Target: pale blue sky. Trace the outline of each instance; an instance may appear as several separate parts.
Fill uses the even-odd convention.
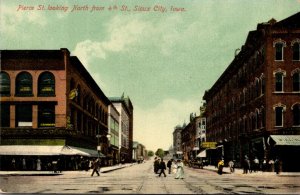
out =
[[[234,58],[234,50],[243,46],[249,31],[255,30],[258,23],[266,22],[272,18],[279,21],[300,11],[300,0],[157,0],[91,0],[87,1],[49,0],[42,1],[18,0],[0,0],[1,10],[1,49],[53,49],[68,48],[72,54],[77,56],[85,66],[107,96],[121,96],[123,92],[131,98],[134,106],[134,139],[145,145],[149,149],[155,150],[159,148],[168,149],[172,142],[172,133],[175,126],[189,120],[189,113],[194,112],[198,113],[204,91],[210,88]],[[168,11],[164,13],[151,11],[147,12],[122,12],[118,10],[106,10],[110,6],[117,5],[119,9],[124,4],[131,10],[136,6],[153,7],[157,5],[166,7]],[[70,12],[74,5],[82,6],[88,5],[90,9],[93,5],[106,7],[104,11],[100,12],[81,11]],[[48,5],[55,6],[69,6],[67,11],[47,11]],[[34,6],[35,10],[27,11],[17,11],[19,5]],[[170,12],[170,6],[185,8],[186,12]],[[40,11],[36,10],[39,5],[44,5],[46,10]]]

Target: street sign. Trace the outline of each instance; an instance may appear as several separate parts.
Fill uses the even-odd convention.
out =
[[[218,143],[215,142],[203,142],[201,145],[202,148],[216,148],[216,144]]]

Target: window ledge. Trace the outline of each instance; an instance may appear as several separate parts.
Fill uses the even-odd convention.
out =
[[[277,91],[271,93],[276,94],[300,94],[300,91],[286,92],[282,91],[284,92],[275,92]]]
[[[273,126],[276,128],[282,128],[284,126]]]
[[[54,94],[39,94],[38,97],[56,97],[56,95]]]
[[[35,95],[31,94],[15,94],[16,97],[33,97]]]
[[[284,60],[273,60],[276,62],[284,62]]]

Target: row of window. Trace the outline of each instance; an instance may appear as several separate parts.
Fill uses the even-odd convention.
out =
[[[283,70],[280,69],[275,72],[274,71],[275,81],[275,91],[278,92],[283,92],[284,90],[284,77],[286,77],[286,72]],[[298,68],[294,70],[291,75],[292,83],[292,91],[295,92],[299,92],[300,90],[300,69]]]
[[[70,81],[70,88],[75,91],[76,91],[76,95],[73,99],[72,97],[72,101],[81,107],[85,110],[87,110],[90,114],[94,116],[104,123],[106,123],[108,118],[108,115],[104,108],[94,99],[92,95],[82,90],[80,84],[76,84],[73,78]]]
[[[240,118],[237,124],[235,120],[232,124],[230,123],[226,125],[222,128],[218,129],[215,131],[208,131],[209,134],[218,137],[218,136],[229,137],[233,137],[237,136],[241,133],[245,133],[250,131],[251,130],[255,130],[260,129],[265,127],[266,118],[265,117],[265,109],[263,108],[261,109],[256,109],[254,113],[250,113],[247,118],[245,114],[243,119]],[[274,106],[275,127],[283,127],[284,125],[284,113],[286,109],[285,105],[280,104]],[[300,105],[299,103],[292,105],[293,126],[300,126]],[[209,129],[215,129],[211,127],[215,125],[215,123],[212,123],[212,120],[208,119],[208,123]]]
[[[30,73],[23,71],[25,72],[20,72],[17,76],[15,82],[15,95],[18,96],[33,96],[33,81],[32,76]],[[54,75],[50,72],[44,72],[39,75],[38,80],[38,95],[41,96],[54,96],[55,94],[55,79]],[[8,73],[4,72],[0,72],[0,92],[1,96],[10,96],[11,90],[10,78]]]
[[[284,59],[284,49],[286,46],[287,45],[285,41],[281,39],[280,39],[273,41],[273,47],[275,47],[275,60],[278,61],[283,61]],[[293,53],[292,58],[293,61],[300,61],[300,39],[297,39],[291,42],[292,52]]]
[[[38,127],[55,127],[55,105],[51,104],[45,104],[41,105],[38,105]],[[32,105],[27,104],[21,105],[16,105],[15,112],[15,126],[18,127],[32,127]],[[10,105],[8,104],[1,104],[1,122],[0,126],[3,127],[10,127]]]

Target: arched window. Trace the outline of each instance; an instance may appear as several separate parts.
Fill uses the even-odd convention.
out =
[[[296,104],[292,107],[293,113],[293,125],[296,126],[300,126],[300,104],[298,104],[300,103]]]
[[[27,72],[22,72],[18,74],[16,78],[16,95],[19,96],[33,96],[32,89],[32,75]]]
[[[277,40],[276,39],[273,43],[273,47],[275,48],[275,61],[283,61],[284,57],[284,47],[286,47],[286,42],[280,39]]]
[[[275,126],[282,127],[283,125],[283,107],[276,107],[275,110]]]
[[[9,75],[5,72],[1,72],[0,75],[0,95],[3,96],[9,96],[10,94],[10,79]]]
[[[297,72],[293,74],[293,91],[298,92],[300,91],[300,73],[298,72]]]
[[[295,42],[292,47],[293,51],[293,60],[295,61],[299,61],[300,59],[300,43],[299,42]]]
[[[38,83],[38,95],[43,96],[51,96],[55,95],[55,78],[53,74],[49,72],[44,72],[39,76]]]
[[[280,92],[284,91],[283,90],[283,73],[279,72],[275,74],[275,91]]]

